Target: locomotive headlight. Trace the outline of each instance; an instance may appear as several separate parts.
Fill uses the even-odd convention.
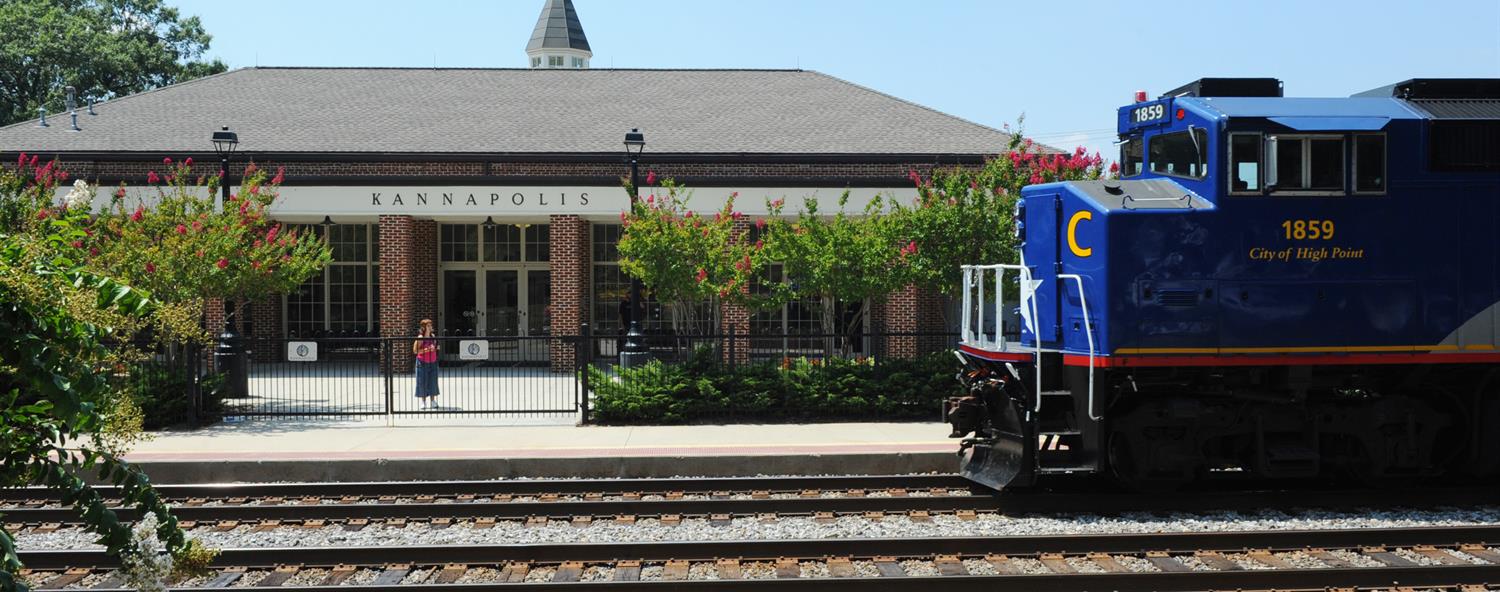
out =
[[[1025,208],[1024,203],[1018,200],[1014,208],[1013,221],[1013,231],[1015,238],[1019,241],[1024,241],[1025,234],[1024,230]]]

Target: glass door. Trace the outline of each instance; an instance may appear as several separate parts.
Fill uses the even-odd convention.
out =
[[[465,336],[477,335],[479,331],[479,310],[477,306],[477,271],[470,269],[448,269],[442,271],[442,305],[439,331],[444,335]]]

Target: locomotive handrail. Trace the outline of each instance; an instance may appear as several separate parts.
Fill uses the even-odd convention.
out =
[[[1023,293],[1031,288],[1032,279],[1030,267],[1014,264],[991,264],[987,265],[961,265],[963,288],[960,340],[964,344],[972,344],[982,348],[997,346],[1000,351],[1010,351],[1004,333],[1004,297],[1003,282],[1006,270],[1016,270],[1023,286]],[[994,315],[996,326],[993,342],[988,342],[983,328],[984,316],[984,276],[986,271],[995,271]],[[1033,338],[1034,342],[1033,363],[1035,367],[1035,412],[1040,412],[1042,385],[1042,351],[1040,338],[1033,327]],[[1029,300],[1030,316],[1034,323],[1037,316],[1036,300],[1033,296]],[[971,299],[972,295],[971,286],[978,286],[978,307]],[[977,323],[973,313],[977,310]],[[976,270],[978,274],[977,282],[975,276]]]
[[[1089,368],[1088,383],[1087,412],[1090,418],[1095,421],[1101,420],[1102,416],[1095,415],[1095,397],[1094,378],[1096,353],[1086,298],[1083,288],[1083,278],[1076,274],[1056,274],[1059,281],[1070,279],[1076,282],[1080,299],[1080,307],[1083,313],[1083,321],[1089,348]]]

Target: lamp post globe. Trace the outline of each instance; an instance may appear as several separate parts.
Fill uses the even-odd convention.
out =
[[[248,392],[248,368],[246,356],[241,337],[236,330],[236,318],[239,304],[231,299],[224,302],[224,326],[215,349],[214,356],[216,370],[225,373],[225,397],[230,398],[245,398]],[[229,162],[238,145],[238,135],[226,126],[212,133],[211,140],[216,153],[220,158],[221,167],[220,192],[218,208],[221,212],[229,200]]]
[[[627,368],[642,366],[652,358],[641,327],[645,309],[642,295],[643,287],[639,278],[632,277],[628,299],[629,323],[627,328],[626,337],[620,356],[620,366]],[[639,191],[639,158],[645,146],[644,135],[637,129],[633,129],[625,135],[624,144],[631,174],[629,201],[631,211],[635,209]]]

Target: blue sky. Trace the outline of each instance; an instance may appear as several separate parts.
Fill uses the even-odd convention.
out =
[[[1201,76],[1269,76],[1283,79],[1289,96],[1342,96],[1413,77],[1500,77],[1500,0],[1411,1],[1277,0],[1180,2],[1023,2],[968,0],[891,1],[887,0],[574,0],[599,68],[800,68],[816,70],[995,128],[1025,115],[1025,130],[1039,140],[1066,149],[1080,144],[1111,156],[1115,110],[1141,88],[1154,95]],[[210,53],[233,68],[255,66],[526,67],[524,48],[543,0],[456,1],[167,0],[187,14],[199,15],[214,39]]]

